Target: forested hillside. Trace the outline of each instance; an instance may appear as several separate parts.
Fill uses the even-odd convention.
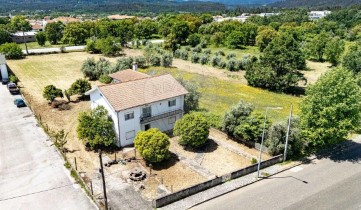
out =
[[[8,0],[0,0],[0,12],[4,13],[13,10],[19,11],[20,10],[48,10],[60,12],[78,11],[87,12],[125,12],[129,13],[134,12],[151,12],[155,13],[168,12],[204,12],[221,11],[225,9],[224,4],[213,2],[192,1],[180,2],[165,0],[157,0],[153,1],[145,0],[20,0],[16,1]]]
[[[350,6],[358,4],[361,5],[361,0],[285,0],[277,2],[271,4],[271,6],[280,7],[327,7],[346,6]]]

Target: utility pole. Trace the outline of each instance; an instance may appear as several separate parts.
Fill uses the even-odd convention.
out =
[[[289,137],[291,122],[293,107],[292,103],[291,105],[290,114],[289,118],[287,131],[286,138],[285,146],[284,155],[283,161],[286,161],[287,153],[287,149],[288,145]]]
[[[265,130],[267,118],[268,108],[267,106],[264,120],[263,132],[262,133],[262,137],[260,149],[260,152],[258,164],[257,174],[257,178],[259,178],[260,169],[262,158],[261,160],[262,156],[262,149],[264,140]]]
[[[102,158],[102,153],[100,149],[99,150],[99,159],[100,163],[101,171],[100,171],[102,176],[103,190],[105,205],[105,209],[108,210],[108,205],[107,200],[106,189],[105,180],[103,167]]]

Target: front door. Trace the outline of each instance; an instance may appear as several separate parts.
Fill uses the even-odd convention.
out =
[[[151,128],[151,124],[145,124],[144,127],[145,132],[146,131],[150,129]]]

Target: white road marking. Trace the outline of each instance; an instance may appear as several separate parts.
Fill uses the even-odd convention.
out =
[[[298,172],[304,169],[300,166],[297,166],[289,170],[292,172]]]

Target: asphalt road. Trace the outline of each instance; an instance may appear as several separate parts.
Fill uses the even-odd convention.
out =
[[[269,210],[276,209],[305,209],[330,210],[361,209],[361,140],[347,142],[330,157],[319,158],[314,160],[310,163],[299,166],[266,179],[224,195],[199,205],[193,208],[195,210],[208,209],[206,210],[239,209],[254,209],[260,210],[265,209]]]
[[[47,137],[41,128],[36,125],[36,121],[28,107],[18,108],[13,104],[14,98],[18,98],[22,96],[13,96],[7,91],[6,86],[0,84],[0,210],[24,209],[29,210],[61,210],[96,209],[96,206],[93,204],[80,187],[70,176],[70,172],[63,166],[64,162],[56,152],[54,148],[50,146],[50,142],[46,141]]]

